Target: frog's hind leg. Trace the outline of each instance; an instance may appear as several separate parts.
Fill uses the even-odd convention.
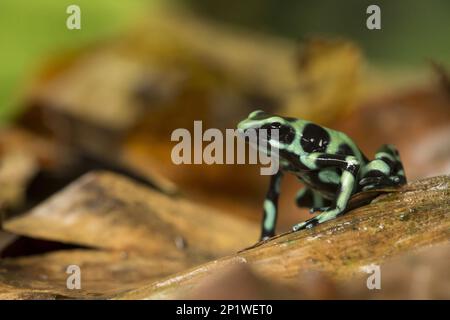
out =
[[[327,209],[331,204],[330,200],[324,198],[321,194],[310,189],[310,188],[305,187],[300,189],[297,194],[295,200],[298,207],[304,207],[309,208],[311,213],[318,211],[323,211]]]
[[[401,161],[399,153],[397,149],[394,145],[389,144],[387,145],[383,145],[378,151],[375,157],[383,160],[388,163],[392,169],[393,175],[399,177],[399,184],[406,184],[406,178],[402,162]]]
[[[395,146],[387,144],[389,145],[384,145],[379,149],[375,155],[375,159],[367,163],[365,167],[363,167],[359,184],[363,191],[382,187],[402,185],[406,183],[406,179],[402,163],[400,159],[399,153]]]

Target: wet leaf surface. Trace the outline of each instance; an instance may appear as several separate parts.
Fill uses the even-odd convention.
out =
[[[258,236],[258,227],[252,223],[230,217],[213,209],[195,204],[181,198],[173,198],[153,190],[118,175],[105,172],[96,172],[85,176],[29,212],[5,221],[4,229],[14,234],[91,248],[92,250],[84,249],[62,250],[22,257],[0,259],[1,281],[3,288],[1,295],[6,298],[24,298],[31,294],[49,294],[42,297],[104,297],[154,281],[162,277],[237,251],[241,247],[251,244]],[[83,281],[83,291],[65,290],[65,268],[71,264],[79,265],[85,277]]]
[[[183,256],[187,253],[195,253],[201,256],[217,256],[238,249],[242,244],[249,243],[256,237],[257,229],[253,224],[226,216],[213,209],[195,204],[182,198],[170,197],[147,188],[126,178],[110,173],[100,172],[88,174],[28,213],[5,222],[4,227],[7,231],[28,236],[107,249],[126,250],[135,250],[147,253],[173,254],[175,256]],[[175,246],[177,238],[184,238],[187,245],[182,251]]]
[[[0,260],[0,299],[54,299],[77,298],[107,298],[121,292],[139,287],[145,284],[183,269],[189,266],[185,261],[163,257],[157,257],[141,256],[131,253],[116,251],[84,250],[65,250],[39,255],[15,258],[8,258]],[[81,289],[68,289],[66,282],[70,274],[66,272],[69,265],[76,265],[80,267],[81,283]]]

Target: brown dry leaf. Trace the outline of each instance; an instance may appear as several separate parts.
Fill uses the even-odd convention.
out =
[[[367,279],[370,274],[347,281],[338,285],[337,292],[337,297],[348,299],[444,299],[450,299],[450,247],[449,243],[432,247],[428,247],[413,253],[402,255],[391,260],[380,266],[381,278],[381,290],[367,290]]]
[[[3,253],[4,248],[8,246],[13,242],[18,239],[18,236],[0,230],[0,254]]]
[[[291,90],[286,98],[286,102],[282,109],[283,114],[299,118],[306,119],[324,124],[329,123],[352,110],[360,98],[360,92],[362,77],[363,58],[360,50],[356,45],[349,41],[341,39],[312,38],[305,41],[299,55],[298,70],[299,84],[297,90]]]
[[[450,295],[450,244],[424,248],[418,251],[393,258],[380,266],[380,282],[381,288],[370,290],[367,285],[373,272],[343,281],[334,281],[329,275],[315,271],[300,271],[298,279],[302,281],[293,281],[289,284],[276,284],[268,277],[257,275],[248,264],[237,264],[226,267],[221,271],[204,277],[188,296],[182,298],[195,299],[322,299],[448,299]]]
[[[51,299],[74,298],[107,298],[124,291],[137,288],[145,284],[189,267],[185,263],[179,260],[155,256],[142,256],[131,253],[116,251],[80,250],[70,250],[58,251],[40,255],[15,258],[0,259],[0,299]],[[70,274],[66,273],[68,265],[76,265],[80,267],[81,275],[81,290],[71,290],[67,288],[66,281]]]
[[[24,196],[26,187],[29,181],[37,171],[37,167],[36,158],[25,151],[21,152],[17,151],[18,152],[10,152],[3,154],[0,158],[0,210],[17,206],[24,202]]]
[[[287,284],[297,281],[301,283],[300,272],[311,270],[323,272],[334,280],[342,280],[361,274],[363,266],[373,263],[380,264],[394,256],[414,250],[442,243],[448,243],[450,239],[450,176],[441,176],[411,183],[405,186],[397,192],[379,197],[371,204],[354,210],[339,218],[317,226],[309,230],[285,234],[260,245],[239,253],[180,273],[117,297],[119,299],[141,299],[185,297],[191,293],[205,277],[218,272],[228,265],[247,263],[256,273],[272,280]]]
[[[322,299],[333,298],[335,293],[335,285],[330,279],[321,273],[315,272],[305,272],[302,276],[303,282],[301,286],[296,283],[288,284],[280,284],[273,281],[269,278],[264,278],[257,274],[247,265],[242,263],[224,267],[223,269],[200,280],[200,282],[189,295],[181,298],[191,299],[208,300],[242,300],[251,299],[256,300],[279,299]]]
[[[24,203],[26,199],[24,199],[25,191],[31,179],[36,175],[38,171],[44,168],[51,168],[55,167],[62,162],[66,155],[63,149],[57,153],[57,147],[53,142],[16,127],[6,127],[0,129],[0,210],[7,210],[15,208]]]
[[[215,210],[195,204],[181,198],[175,198],[159,193],[119,175],[103,172],[95,172],[86,175],[29,212],[5,221],[4,229],[14,234],[107,250],[67,250],[38,255],[0,260],[0,297],[11,299],[42,298],[46,299],[70,297],[79,298],[97,297],[103,298],[128,290],[133,289],[201,263],[232,253],[252,243],[258,234],[258,228],[251,223],[227,216]],[[65,289],[66,269],[71,263],[81,267],[83,291]]]
[[[26,152],[36,158],[40,167],[49,168],[56,165],[63,160],[66,155],[63,147],[55,144],[54,141],[44,138],[20,127],[11,126],[13,127],[6,127],[0,128],[0,152],[4,153],[8,151],[13,152]]]
[[[289,292],[288,288],[276,285],[267,280],[257,276],[249,267],[243,264],[237,264],[226,267],[222,270],[203,279],[196,289],[186,298],[197,300],[217,300],[232,299],[236,300],[255,299],[288,299],[294,297],[293,292]]]
[[[106,249],[138,251],[147,254],[157,254],[162,256],[187,259],[193,264],[215,257],[230,253],[252,243],[257,236],[257,227],[251,223],[227,216],[213,209],[201,206],[180,198],[173,198],[149,189],[124,177],[112,173],[98,172],[86,175],[26,214],[5,221],[4,229],[10,232],[37,238]]]

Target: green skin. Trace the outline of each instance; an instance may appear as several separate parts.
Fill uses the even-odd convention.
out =
[[[393,145],[384,145],[376,152],[374,160],[369,161],[353,141],[344,133],[320,126],[304,120],[268,114],[260,110],[250,113],[249,117],[238,124],[238,129],[243,133],[250,129],[256,130],[259,138],[264,129],[264,136],[272,130],[277,130],[278,134],[272,134],[267,140],[269,147],[278,149],[280,166],[278,172],[272,176],[264,203],[264,216],[262,227],[261,240],[274,236],[278,211],[277,207],[280,190],[280,183],[284,172],[291,172],[306,186],[297,193],[296,202],[299,207],[310,207],[311,213],[322,212],[313,218],[293,226],[294,231],[312,227],[316,225],[335,218],[346,212],[350,197],[357,192],[405,184],[406,180],[402,164],[398,152]],[[268,152],[262,147],[258,142],[258,147],[264,152]]]

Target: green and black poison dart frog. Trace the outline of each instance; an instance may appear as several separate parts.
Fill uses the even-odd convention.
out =
[[[278,210],[277,206],[280,189],[280,182],[285,171],[293,174],[306,186],[300,189],[296,197],[296,202],[299,207],[309,207],[311,213],[320,212],[317,216],[293,226],[294,231],[309,228],[334,218],[345,213],[351,196],[356,193],[386,187],[393,187],[402,185],[406,183],[405,173],[397,149],[392,145],[384,145],[376,152],[374,160],[369,160],[351,139],[344,133],[320,126],[311,122],[299,119],[272,115],[260,110],[250,113],[249,117],[238,124],[238,128],[243,134],[249,129],[257,130],[259,140],[261,128],[267,130],[267,150],[277,147],[279,156],[279,169],[277,173],[271,176],[269,187],[264,203],[264,216],[262,224],[261,240],[267,239],[275,235],[275,229]],[[272,129],[278,129],[278,140],[269,135]]]

